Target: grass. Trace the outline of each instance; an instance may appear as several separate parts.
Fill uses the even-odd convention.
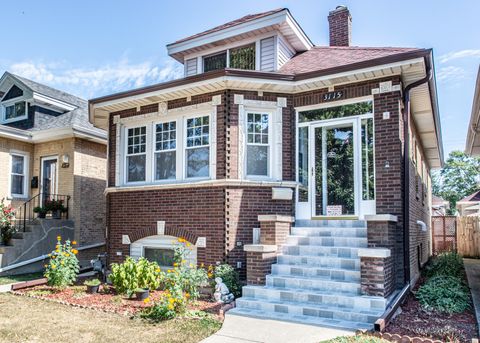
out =
[[[2,285],[31,280],[38,279],[43,277],[43,273],[39,272],[40,273],[34,273],[18,275],[0,277],[0,285]]]
[[[120,343],[141,342],[149,343],[158,342],[173,343],[177,342],[188,343],[198,342],[216,332],[220,328],[221,323],[210,318],[198,319],[178,319],[164,322],[154,325],[138,319],[132,319],[114,314],[104,313],[81,309],[35,299],[17,296],[6,293],[0,293],[0,342],[34,342],[39,343],[62,342],[113,342]]]
[[[389,343],[389,341],[379,338],[370,336],[362,335],[357,335],[355,336],[348,336],[338,337],[334,339],[322,342],[323,343]]]

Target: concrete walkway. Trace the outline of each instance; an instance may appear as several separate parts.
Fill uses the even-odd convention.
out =
[[[355,335],[354,331],[335,329],[273,320],[247,317],[230,314],[227,312],[222,328],[215,334],[201,341],[201,343],[298,343],[316,343],[334,338],[340,336],[346,336]]]
[[[480,259],[468,259],[463,259],[466,272],[468,280],[468,282],[471,292],[476,314],[477,322],[479,329],[479,336],[480,334]]]

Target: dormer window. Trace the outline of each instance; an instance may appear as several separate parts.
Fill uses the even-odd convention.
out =
[[[15,101],[11,102],[10,101],[2,103],[3,111],[2,122],[11,122],[24,119],[27,118],[27,114],[26,110],[27,106],[25,101]]]
[[[229,68],[234,68],[248,70],[255,70],[255,43],[246,46],[235,48],[229,50],[230,57],[229,60],[230,64]]]
[[[225,69],[227,66],[227,51],[225,51],[220,53],[208,56],[203,57],[203,68],[204,72],[212,71],[214,70]]]

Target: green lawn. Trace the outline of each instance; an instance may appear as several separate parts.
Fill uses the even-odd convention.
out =
[[[38,273],[22,274],[23,275],[8,276],[0,277],[0,285],[2,285],[14,283],[23,281],[27,281],[41,278],[43,277],[43,273],[39,272]]]

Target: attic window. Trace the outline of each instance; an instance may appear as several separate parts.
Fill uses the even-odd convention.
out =
[[[4,115],[3,117],[4,121],[8,121],[19,120],[26,116],[26,102],[24,101],[18,101],[18,102],[6,104],[4,106]]]
[[[203,64],[204,64],[203,68],[204,72],[212,71],[214,70],[225,69],[227,66],[227,52],[225,51],[218,54],[207,56],[203,58]]]
[[[232,49],[229,50],[230,58],[230,68],[234,68],[248,70],[255,70],[255,44],[250,44],[250,45]]]

